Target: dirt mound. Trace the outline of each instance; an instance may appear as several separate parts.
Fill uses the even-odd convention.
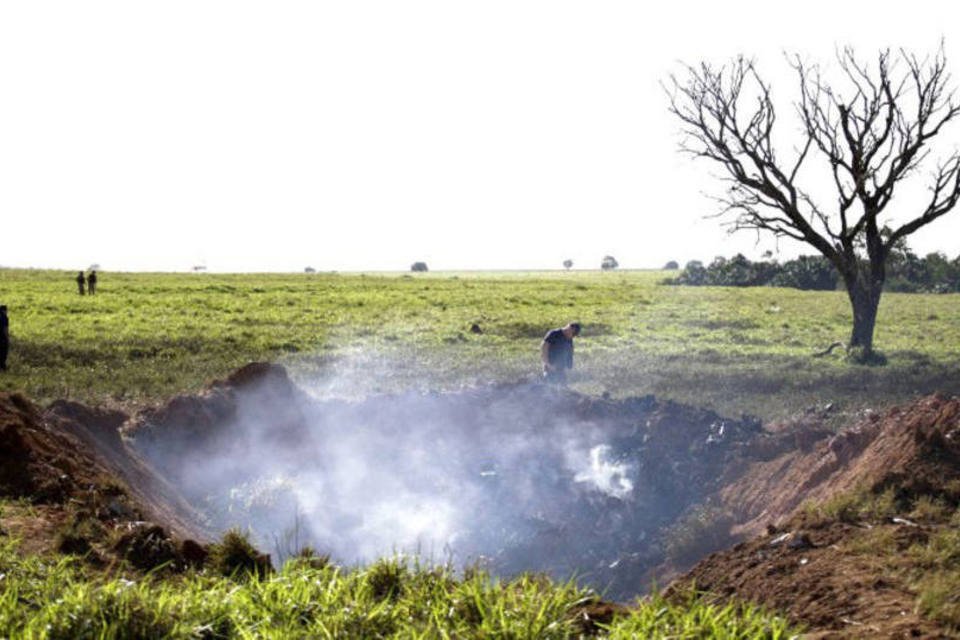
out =
[[[870,414],[853,426],[804,450],[791,451],[750,466],[745,474],[720,492],[727,504],[738,510],[741,531],[755,533],[764,525],[767,533],[705,559],[671,588],[680,593],[692,584],[722,600],[729,597],[748,599],[788,613],[791,618],[831,637],[944,637],[942,629],[917,615],[916,576],[925,572],[914,564],[912,548],[922,547],[935,536],[956,526],[948,521],[960,504],[960,399],[934,395],[882,415]],[[922,504],[934,515],[915,523],[905,516]],[[870,504],[882,503],[882,510]],[[867,507],[856,507],[858,500]]]
[[[0,494],[16,498],[25,498],[40,504],[62,503],[71,498],[78,499],[89,492],[91,487],[102,487],[111,478],[108,470],[78,438],[52,424],[33,403],[18,393],[0,393]]]
[[[296,448],[296,443],[307,436],[305,420],[300,409],[308,401],[307,396],[292,383],[283,367],[268,363],[250,363],[223,380],[212,382],[203,393],[177,396],[161,406],[141,412],[123,427],[123,435],[135,441],[137,446],[167,478],[180,477],[180,461],[185,457],[196,459],[208,456],[220,456],[234,448],[246,448],[254,445],[245,439],[247,431],[239,428],[241,421],[256,421],[270,425],[269,437]]]
[[[720,493],[722,501],[733,511],[738,522],[737,533],[758,534],[768,524],[786,520],[803,501],[823,502],[835,496],[860,488],[875,492],[894,486],[899,499],[922,494],[955,502],[960,498],[960,400],[934,395],[919,400],[907,407],[893,407],[884,416],[872,412],[856,424],[834,435],[806,440],[806,447],[782,448],[779,454],[752,463],[739,478],[728,484]],[[793,439],[796,428],[781,425],[775,439]],[[808,436],[821,431],[808,426],[799,431]]]
[[[15,504],[3,511],[3,529],[29,540],[28,548],[37,551],[56,549],[68,553],[87,554],[92,559],[107,560],[111,556],[109,538],[117,529],[146,526],[150,520],[164,522],[177,529],[179,536],[203,535],[197,515],[172,487],[156,476],[122,440],[118,430],[127,417],[121,412],[91,408],[74,402],[57,401],[45,412],[20,394],[0,394],[0,496],[30,501],[36,508],[23,510]],[[168,545],[174,545],[170,537],[164,533]]]
[[[689,587],[705,592],[718,602],[734,599],[751,601],[784,613],[794,622],[805,626],[814,633],[804,637],[861,638],[947,638],[942,626],[920,617],[917,612],[917,595],[908,582],[891,577],[891,571],[870,549],[874,536],[885,535],[879,529],[869,532],[862,526],[838,522],[826,523],[804,529],[798,520],[789,526],[789,531],[765,535],[711,556],[670,588],[665,595],[685,594]],[[888,536],[900,552],[927,539],[930,534],[927,528],[890,524],[881,526],[889,531]]]

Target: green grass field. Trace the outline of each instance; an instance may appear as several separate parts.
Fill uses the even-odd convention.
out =
[[[845,409],[888,404],[937,389],[954,394],[960,387],[960,295],[886,294],[882,300],[875,344],[889,358],[886,367],[851,365],[838,355],[814,359],[811,354],[849,335],[850,309],[844,292],[806,292],[788,289],[671,287],[659,284],[666,274],[659,271],[503,273],[355,274],[102,274],[98,295],[80,297],[69,272],[0,269],[0,303],[9,306],[12,340],[9,371],[0,377],[0,389],[22,389],[40,402],[65,397],[132,408],[200,387],[251,360],[269,359],[287,365],[295,378],[309,385],[321,380],[345,393],[361,394],[410,388],[443,389],[535,376],[539,367],[538,345],[545,331],[575,318],[584,324],[584,335],[578,340],[575,390],[618,397],[648,394],[699,404],[733,415],[750,413],[771,419],[829,401]],[[470,332],[475,323],[483,333]]]

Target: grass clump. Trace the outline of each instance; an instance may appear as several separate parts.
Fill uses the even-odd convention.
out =
[[[960,631],[960,570],[938,572],[923,579],[918,585],[918,608],[921,614],[928,618],[944,624],[956,631]]]
[[[396,601],[401,595],[408,577],[408,569],[401,560],[393,559],[381,559],[364,570],[363,575],[364,586],[375,601],[389,600]]]
[[[939,531],[929,539],[928,543],[915,545],[907,553],[916,564],[915,587],[918,593],[918,607],[922,615],[960,631],[960,530],[953,528],[947,528]]]
[[[93,551],[93,542],[102,540],[105,536],[105,530],[100,521],[87,511],[80,510],[70,512],[66,520],[57,530],[54,542],[55,548],[62,553],[83,556]]]
[[[909,511],[910,507],[897,498],[896,492],[892,486],[878,493],[865,487],[861,487],[836,496],[822,503],[807,503],[804,507],[805,513],[814,525],[837,521],[853,524],[865,521],[881,521]]]
[[[635,612],[608,628],[610,638],[616,640],[643,638],[708,638],[716,640],[751,640],[755,639],[776,640],[799,637],[798,630],[782,618],[771,615],[763,609],[754,605],[734,603],[722,605],[713,604],[707,599],[691,592],[681,604],[669,604],[660,595],[655,595]]]
[[[224,534],[219,542],[212,544],[209,549],[208,563],[219,575],[242,580],[254,576],[262,579],[270,572],[271,565],[269,556],[260,553],[251,543],[248,535],[237,529],[231,529]]]
[[[914,501],[913,508],[908,515],[912,519],[921,522],[941,522],[948,521],[955,510],[943,499],[926,495],[921,495]]]
[[[331,555],[320,553],[312,547],[308,545],[303,547],[295,554],[287,560],[287,564],[291,564],[295,567],[299,566],[305,568],[321,570],[333,565]]]

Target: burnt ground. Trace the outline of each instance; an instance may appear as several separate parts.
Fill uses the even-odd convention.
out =
[[[945,523],[868,523],[811,515],[804,503],[829,501],[850,491],[893,492],[904,502],[926,495],[956,508],[960,498],[960,401],[933,396],[881,415],[869,415],[837,434],[826,427],[828,416],[813,412],[784,423],[764,426],[751,418],[729,419],[706,410],[647,397],[618,400],[585,396],[541,385],[513,384],[476,388],[457,393],[380,396],[353,403],[314,399],[291,383],[282,367],[253,363],[196,395],[182,396],[133,416],[59,401],[42,410],[20,394],[0,394],[0,495],[21,501],[0,513],[0,532],[29,540],[26,551],[79,551],[101,566],[125,560],[139,568],[188,565],[183,553],[234,525],[261,527],[305,509],[294,542],[311,545],[349,564],[356,549],[345,540],[369,530],[372,517],[360,508],[362,501],[418,504],[424,495],[437,495],[471,516],[453,534],[459,560],[481,561],[497,572],[546,571],[563,578],[575,574],[613,599],[626,600],[674,577],[677,594],[693,583],[719,600],[737,596],[774,607],[826,637],[936,637],[944,630],[917,615],[913,584],[863,550],[884,527],[897,549],[921,542]],[[343,478],[341,461],[360,445],[365,449],[357,491],[340,491],[328,481],[315,491],[319,506],[304,507],[303,493],[268,491],[238,506],[236,488],[257,486],[280,468],[287,478]],[[261,543],[271,541],[271,531],[262,530]]]
[[[278,366],[244,370],[199,396],[180,397],[155,410],[142,413],[125,426],[124,433],[165,477],[179,480],[178,489],[212,518],[215,529],[251,525],[268,545],[294,509],[307,510],[298,524],[300,539],[346,562],[369,558],[369,545],[350,544],[352,538],[378,536],[371,523],[386,509],[419,518],[419,505],[428,502],[448,516],[432,530],[417,531],[416,550],[466,563],[479,561],[502,575],[541,570],[563,579],[575,575],[614,598],[628,599],[647,590],[665,556],[664,538],[680,515],[721,488],[753,442],[766,437],[756,419],[726,419],[710,411],[646,397],[621,400],[588,397],[546,385],[523,383],[482,387],[456,393],[377,396],[359,402],[315,401],[293,386]],[[297,496],[281,491],[237,505],[237,487],[261,487],[280,471],[285,477],[312,478],[319,470],[323,475],[357,487],[345,492],[313,481],[313,499],[323,504],[312,513]],[[715,548],[729,540],[724,534],[713,541]]]

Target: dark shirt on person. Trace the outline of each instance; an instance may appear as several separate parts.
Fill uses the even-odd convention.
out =
[[[550,345],[548,352],[548,359],[550,366],[562,369],[571,369],[573,365],[573,340],[565,335],[562,329],[558,328],[548,332],[543,340]]]
[[[9,348],[9,318],[5,312],[0,312],[0,369],[6,370],[7,366],[6,362]]]

